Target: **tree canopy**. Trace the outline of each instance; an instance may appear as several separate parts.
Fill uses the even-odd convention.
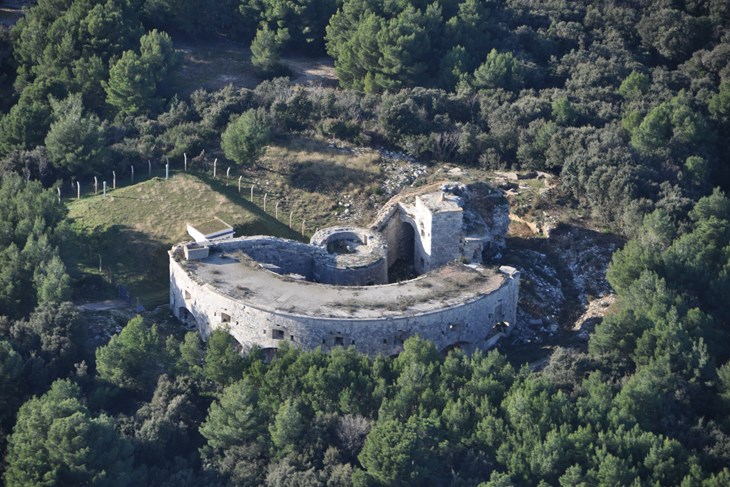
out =
[[[221,136],[221,146],[228,158],[239,164],[255,164],[264,152],[270,138],[270,123],[267,115],[264,111],[250,109],[230,122]]]
[[[333,0],[39,0],[7,31],[0,28],[0,450],[6,485],[392,485],[645,485],[730,486],[730,351],[724,303],[730,288],[730,155],[724,146],[730,135],[730,9],[727,1],[685,2],[536,2]],[[327,353],[282,347],[275,356],[255,349],[243,356],[236,341],[222,329],[203,341],[168,322],[161,310],[133,318],[113,337],[97,331],[105,326],[68,301],[88,298],[70,255],[80,253],[55,189],[111,171],[121,174],[135,163],[200,154],[188,170],[196,172],[210,154],[236,162],[239,175],[256,177],[267,144],[292,137],[325,139],[333,146],[374,147],[385,155],[435,164],[434,175],[444,162],[477,174],[508,169],[551,172],[559,183],[531,201],[516,194],[514,211],[538,216],[555,207],[594,229],[616,234],[627,242],[613,257],[607,276],[617,299],[591,335],[586,347],[556,348],[540,371],[519,365],[525,357],[493,351],[439,353],[431,343],[411,336],[398,357],[369,357],[342,347]],[[245,61],[250,47],[253,76],[274,77],[289,56],[331,56],[339,86],[315,86],[281,77],[188,93],[177,86],[178,50],[203,38],[234,43]],[[374,199],[382,188],[368,188]]]
[[[83,402],[78,386],[68,381],[56,381],[45,395],[31,399],[20,408],[13,432],[8,441],[7,468],[5,479],[8,486],[35,485],[74,485],[85,484],[117,486],[133,485],[136,480],[132,463],[132,445],[116,433],[112,419],[105,416],[93,417]]]

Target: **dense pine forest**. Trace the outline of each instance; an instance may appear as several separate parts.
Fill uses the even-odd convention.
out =
[[[0,457],[0,474],[7,486],[64,485],[477,486],[730,485],[730,322],[723,306],[730,292],[730,164],[730,4],[729,0],[480,1],[476,0],[39,0],[13,25],[0,31]],[[457,350],[442,355],[428,341],[410,338],[399,356],[370,358],[344,347],[329,354],[285,348],[271,361],[258,351],[241,357],[227,332],[215,332],[205,344],[195,332],[169,332],[153,313],[132,319],[107,341],[92,335],[93,323],[76,308],[86,290],[70,270],[69,257],[80,244],[57,197],[74,181],[113,171],[126,178],[131,164],[209,153],[240,171],[258,163],[269,141],[292,133],[391,149],[428,164],[447,162],[466,168],[540,170],[559,177],[559,204],[582,210],[596,227],[627,239],[614,256],[606,276],[618,299],[583,348],[557,348],[543,368],[537,371],[496,350],[468,356]],[[260,82],[256,87],[178,92],[174,81],[183,60],[174,45],[222,39],[238,43]],[[339,87],[292,84],[282,55],[331,57]]]

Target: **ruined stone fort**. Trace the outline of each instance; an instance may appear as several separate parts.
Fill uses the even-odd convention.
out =
[[[509,221],[509,209],[502,194],[482,184],[468,186],[455,183],[439,183],[396,196],[383,207],[370,227],[335,226],[315,232],[309,244],[268,236],[232,237],[226,226],[197,230],[196,242],[176,244],[170,251],[170,306],[177,318],[196,327],[205,339],[215,329],[225,327],[246,352],[256,345],[272,353],[284,343],[307,349],[352,346],[365,354],[399,354],[407,337],[417,336],[431,340],[443,352],[457,347],[468,351],[490,347],[515,324],[520,274],[513,268],[488,266],[490,258],[502,248]]]

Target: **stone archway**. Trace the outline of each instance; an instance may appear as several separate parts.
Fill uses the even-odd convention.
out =
[[[445,356],[452,350],[468,350],[470,347],[470,342],[464,341],[458,341],[449,345],[448,345],[442,349],[440,353]]]
[[[197,321],[195,317],[187,308],[183,306],[178,308],[178,312],[177,314],[178,318],[183,324],[186,328],[191,330],[198,329],[198,325]]]
[[[415,255],[415,229],[410,222],[401,222],[401,229],[400,233],[401,237],[399,244],[399,259],[411,266],[413,266]]]
[[[264,362],[268,363],[272,361],[277,355],[279,350],[277,347],[266,347],[260,349],[264,359]]]
[[[411,279],[417,276],[414,265],[416,238],[415,234],[416,230],[410,222],[402,221],[398,232],[399,238],[397,245],[398,246],[397,259],[389,267],[389,281],[390,283]]]

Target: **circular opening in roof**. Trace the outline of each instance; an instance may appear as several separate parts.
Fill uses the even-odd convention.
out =
[[[331,239],[327,242],[327,251],[331,254],[354,254],[366,250],[361,247],[366,247],[366,238],[361,238],[360,236],[352,234],[346,235],[333,235]]]

